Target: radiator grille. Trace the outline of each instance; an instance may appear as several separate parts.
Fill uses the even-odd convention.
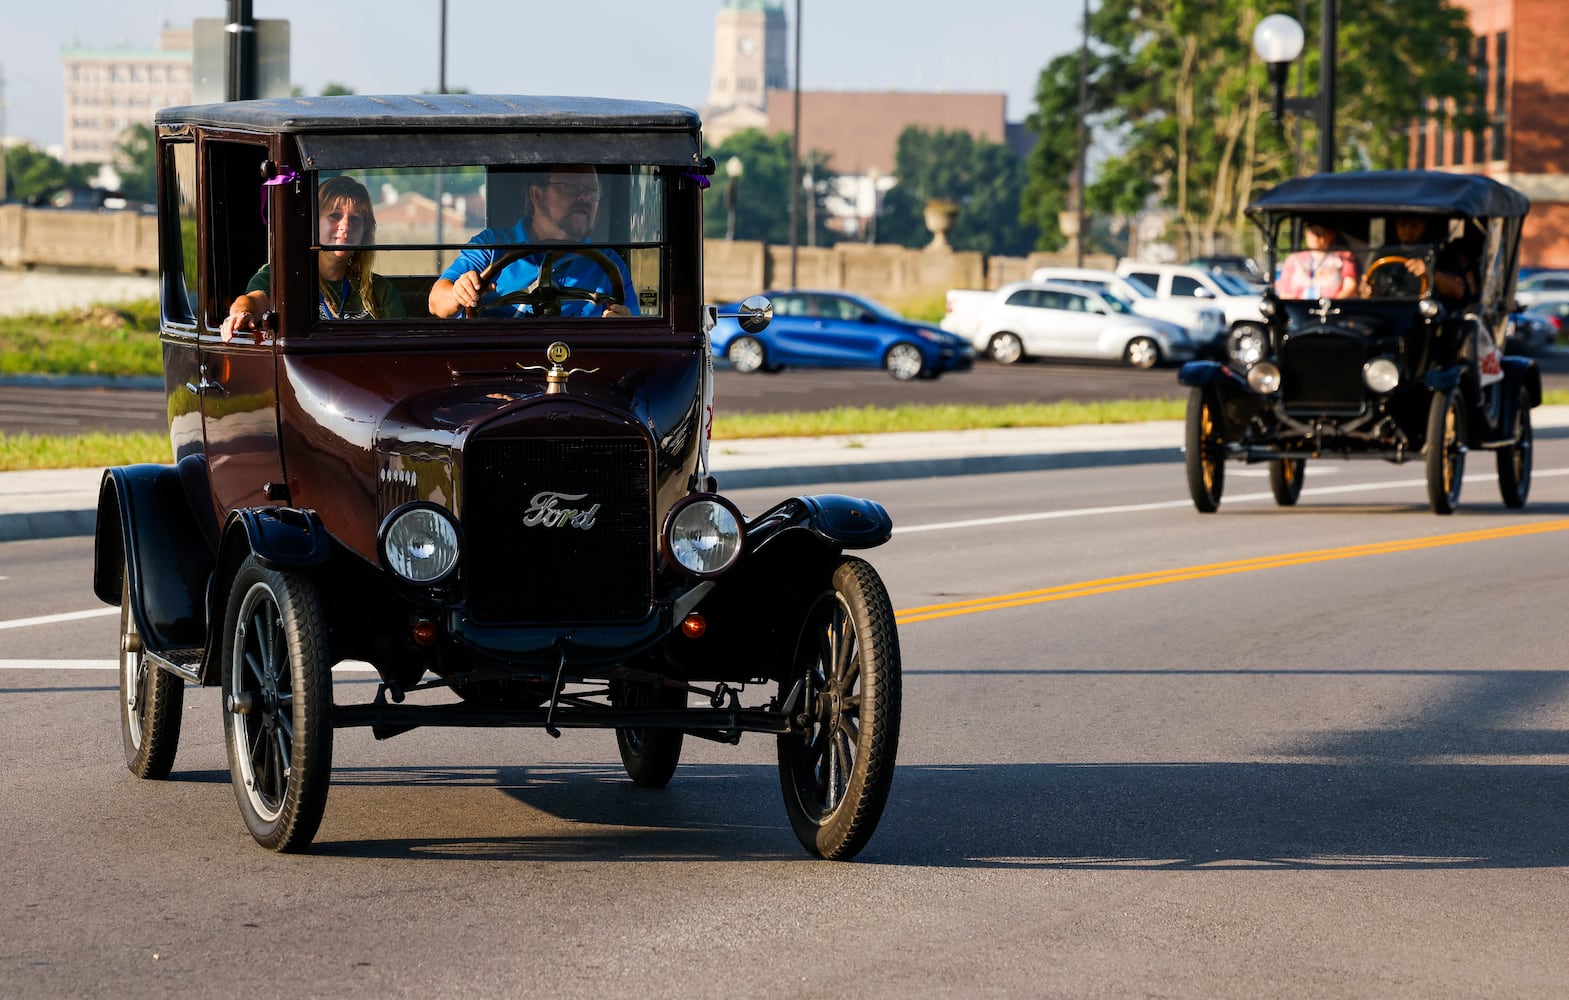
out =
[[[1361,337],[1331,333],[1295,337],[1286,341],[1281,350],[1282,398],[1288,412],[1359,413],[1364,408],[1365,394],[1362,371],[1367,349]]]
[[[476,621],[499,623],[619,622],[642,619],[651,605],[652,547],[649,448],[639,439],[581,440],[532,439],[470,441],[466,450],[463,516],[465,533],[467,605]]]

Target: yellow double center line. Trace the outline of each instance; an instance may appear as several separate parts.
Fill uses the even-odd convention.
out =
[[[1396,553],[1569,530],[1569,520],[1555,520],[1442,535],[1262,557],[1100,579],[1023,592],[906,609],[896,612],[896,623],[902,625],[936,619],[1070,599],[1158,585],[1335,560]]]

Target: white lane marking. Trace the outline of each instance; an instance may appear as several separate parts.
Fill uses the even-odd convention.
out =
[[[108,670],[117,671],[120,665],[118,660],[110,659],[82,660],[60,659],[56,660],[34,659],[0,659],[0,670]],[[362,661],[345,661],[332,667],[333,673],[353,673],[374,672],[374,667]]]
[[[894,534],[904,534],[1100,515],[1130,513],[1190,507],[1190,499],[1152,503],[1058,510],[899,527],[894,528]],[[1387,489],[1399,489],[1425,486],[1425,478],[1312,488],[1304,487],[1302,497],[1322,496]],[[1223,503],[1229,504],[1273,500],[1273,492],[1223,495]],[[1495,473],[1489,472],[1464,476],[1463,483],[1495,481]],[[1569,475],[1569,469],[1532,471],[1533,479]]]
[[[0,621],[0,630],[52,624],[119,614],[119,607],[109,607],[5,621]]]

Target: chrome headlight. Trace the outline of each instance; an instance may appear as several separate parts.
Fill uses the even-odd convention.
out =
[[[1400,382],[1399,368],[1391,358],[1379,357],[1368,361],[1363,367],[1363,376],[1365,384],[1372,391],[1378,393],[1387,393],[1393,390]]]
[[[720,574],[734,565],[742,551],[744,539],[741,516],[736,508],[723,498],[709,494],[698,494],[686,498],[676,504],[667,517],[663,534],[664,549],[668,559],[692,576],[705,577]]]
[[[458,527],[446,510],[434,504],[417,502],[400,506],[386,517],[378,534],[378,544],[384,565],[402,579],[418,584],[435,584],[450,576],[458,564],[461,546]]]
[[[1435,298],[1429,297],[1423,297],[1418,304],[1418,309],[1420,313],[1424,318],[1431,319],[1435,318],[1441,313],[1441,307],[1439,302]]]
[[[1281,373],[1277,366],[1270,362],[1264,361],[1256,364],[1250,368],[1247,374],[1248,385],[1256,392],[1265,395],[1272,394],[1279,390],[1281,383]]]
[[[1265,354],[1266,339],[1263,331],[1255,327],[1244,327],[1232,335],[1230,352],[1233,360],[1243,366],[1253,365],[1261,360]]]
[[[1274,296],[1270,295],[1266,295],[1261,298],[1258,306],[1260,314],[1267,318],[1271,318],[1275,316],[1278,311],[1278,303]]]

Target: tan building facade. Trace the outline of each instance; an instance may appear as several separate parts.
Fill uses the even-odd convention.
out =
[[[1476,40],[1472,60],[1485,88],[1487,125],[1476,131],[1453,130],[1434,119],[1414,127],[1410,162],[1416,167],[1486,174],[1517,189],[1532,199],[1524,230],[1520,261],[1523,266],[1569,268],[1569,83],[1562,70],[1563,53],[1569,48],[1569,9],[1564,0],[1452,0],[1467,12]]]
[[[151,125],[154,112],[161,108],[191,103],[192,91],[192,29],[163,28],[157,50],[113,50],[63,49],[64,95],[63,163],[111,163],[125,130],[135,124]]]
[[[715,21],[715,40],[709,100],[703,115],[708,145],[721,144],[726,137],[746,128],[765,128],[768,122],[766,108],[769,92],[789,86],[787,55],[789,31],[781,0],[725,0]]]

